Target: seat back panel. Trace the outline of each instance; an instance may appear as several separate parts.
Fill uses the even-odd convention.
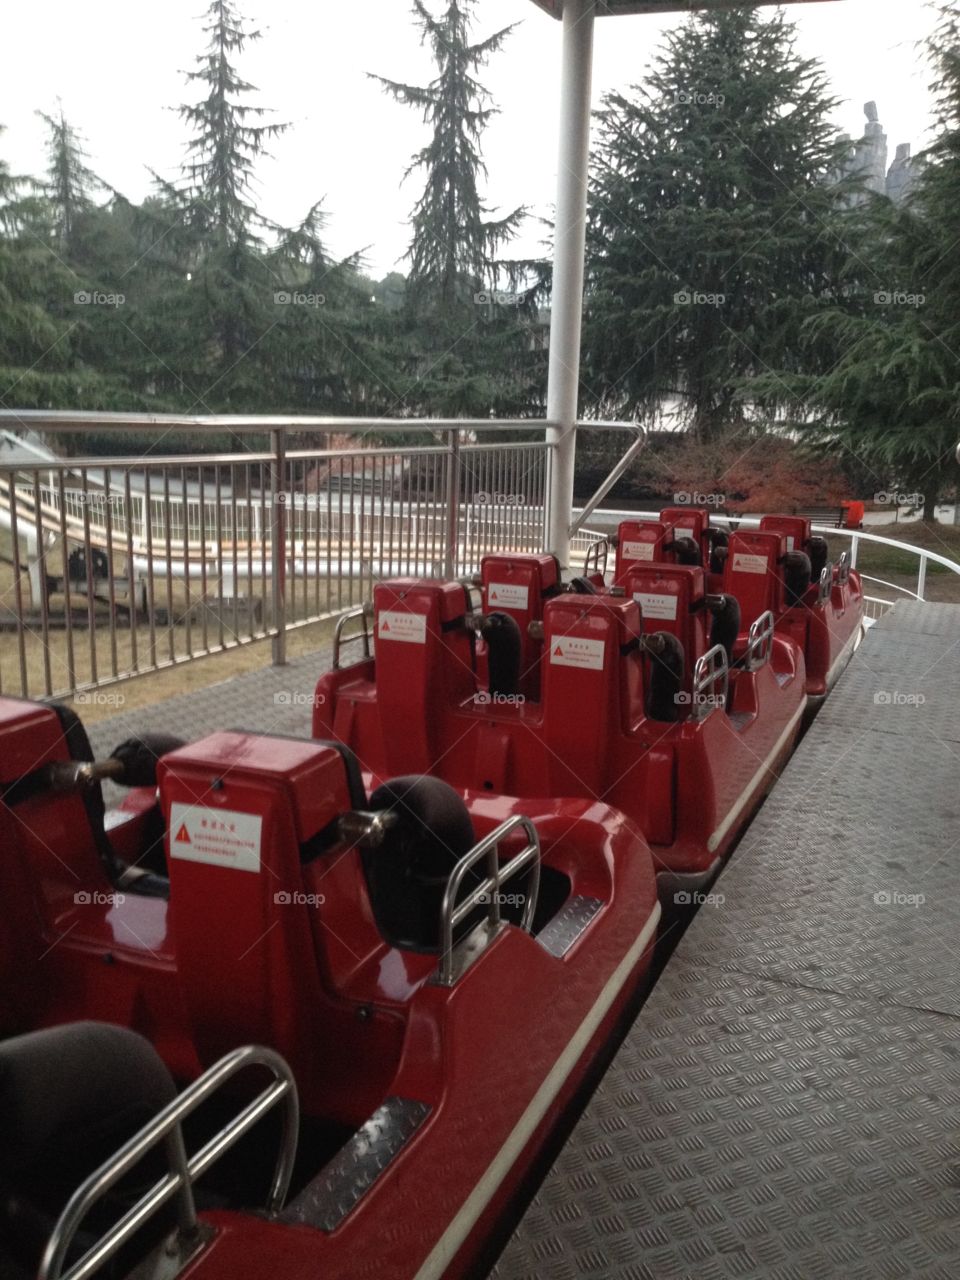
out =
[[[754,531],[741,531],[731,535],[727,559],[724,567],[723,590],[737,598],[741,609],[741,632],[746,632],[755,620],[767,610],[771,610],[777,618],[784,609],[784,585],[781,560],[786,553],[786,538],[782,533]]]
[[[673,554],[664,552],[664,544],[667,540],[667,528],[662,522],[631,520],[621,522],[618,529],[614,583],[622,586],[626,575],[633,566],[674,560]]]

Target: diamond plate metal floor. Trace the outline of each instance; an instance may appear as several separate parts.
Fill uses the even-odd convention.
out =
[[[720,904],[702,907],[492,1273],[497,1279],[750,1280],[952,1278],[960,1275],[960,794],[960,606],[901,603],[870,632],[715,887]]]
[[[194,741],[213,731],[221,729],[250,729],[265,733],[310,737],[312,716],[312,697],[317,678],[331,666],[331,649],[327,646],[314,652],[292,659],[283,667],[266,666],[219,683],[104,719],[88,726],[88,734],[97,758],[108,756],[112,748],[126,739],[148,731],[162,731],[175,734],[187,741]],[[108,803],[114,803],[122,792],[109,783],[105,788]]]

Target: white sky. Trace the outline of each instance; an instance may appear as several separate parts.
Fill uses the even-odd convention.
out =
[[[400,186],[408,159],[426,138],[417,113],[388,99],[365,72],[421,84],[430,76],[429,58],[419,46],[408,0],[314,0],[240,0],[242,11],[264,29],[264,38],[244,54],[238,71],[261,90],[259,101],[294,126],[271,146],[275,157],[260,166],[261,206],[268,217],[292,223],[320,196],[329,214],[327,247],[338,255],[366,247],[370,273],[378,277],[399,263],[410,238],[406,221],[421,186],[416,174]],[[181,155],[183,128],[169,107],[197,96],[178,73],[191,66],[203,40],[198,20],[207,0],[167,0],[160,6],[121,0],[45,0],[9,6],[0,21],[5,53],[0,95],[0,153],[16,173],[42,170],[43,127],[34,110],[53,111],[59,95],[68,117],[86,136],[91,168],[136,201],[151,189],[147,165],[173,178]],[[846,100],[836,125],[856,137],[862,132],[862,103],[875,98],[889,138],[891,160],[898,142],[922,146],[929,123],[928,71],[916,46],[933,24],[925,0],[839,0],[793,6],[803,54],[822,58],[836,94]],[[476,34],[480,38],[518,19],[522,23],[482,77],[502,110],[485,136],[489,202],[504,209],[527,204],[534,215],[548,215],[554,198],[560,26],[527,0],[479,0]],[[597,22],[594,98],[639,80],[662,31],[681,16],[605,18]],[[534,216],[512,250],[519,256],[538,252],[543,233]]]

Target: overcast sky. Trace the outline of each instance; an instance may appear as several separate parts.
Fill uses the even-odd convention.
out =
[[[260,168],[261,206],[268,217],[293,223],[321,196],[329,214],[328,247],[338,255],[366,248],[370,272],[379,277],[399,263],[410,238],[406,220],[420,189],[416,175],[400,184],[409,157],[426,138],[417,113],[386,98],[366,72],[419,84],[430,77],[430,60],[419,46],[408,0],[240,0],[241,8],[265,33],[240,60],[240,73],[260,88],[259,102],[293,125]],[[8,6],[0,22],[4,38],[4,73],[0,88],[0,153],[16,172],[38,172],[43,166],[43,127],[34,110],[54,111],[58,95],[69,118],[86,136],[91,168],[135,201],[151,188],[146,165],[174,178],[182,151],[183,125],[168,108],[198,95],[181,77],[202,46],[200,23],[206,0],[168,0],[158,5],[119,0],[45,0]],[[900,141],[922,146],[929,124],[928,71],[916,46],[933,24],[925,0],[837,0],[793,6],[803,53],[822,58],[837,95],[845,100],[836,125],[857,137],[862,131],[864,101],[876,99],[892,151]],[[489,203],[505,210],[523,203],[536,215],[549,215],[554,196],[560,26],[528,0],[478,0],[478,38],[512,22],[521,24],[483,77],[502,111],[485,136]],[[675,17],[604,18],[597,23],[594,97],[641,80],[648,58]],[[534,216],[514,248],[518,256],[537,251],[543,233]]]

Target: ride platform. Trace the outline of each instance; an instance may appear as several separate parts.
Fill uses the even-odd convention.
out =
[[[496,1280],[573,1279],[819,1280],[828,1277],[945,1280],[960,1274],[960,723],[955,709],[960,673],[960,605],[903,602],[872,628],[688,930],[492,1273]]]

